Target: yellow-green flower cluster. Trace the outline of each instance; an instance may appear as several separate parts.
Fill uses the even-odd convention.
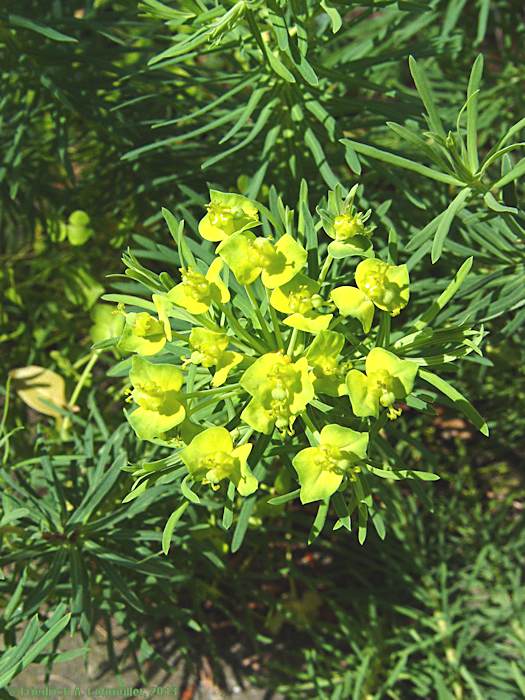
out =
[[[231,482],[242,496],[250,495],[259,485],[249,463],[262,436],[290,442],[302,503],[326,499],[357,481],[368,460],[369,432],[375,421],[399,416],[403,400],[412,392],[419,364],[397,355],[384,330],[409,302],[409,275],[407,267],[376,258],[372,243],[371,211],[359,212],[354,205],[356,187],[343,199],[340,189],[330,193],[317,230],[323,227],[330,238],[322,264],[312,262],[317,253],[291,225],[275,226],[275,217],[265,207],[241,195],[212,190],[207,211],[197,227],[203,240],[216,244],[213,251],[208,246],[205,259],[187,253],[183,242],[179,244],[179,279],[170,285],[158,285],[144,309],[125,314],[118,348],[134,355],[131,362],[129,399],[136,405],[127,417],[139,438],[181,448],[180,457],[192,481],[219,488],[221,481]]]

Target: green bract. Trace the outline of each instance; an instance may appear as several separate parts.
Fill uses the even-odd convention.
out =
[[[336,397],[347,393],[345,381],[345,364],[339,358],[345,342],[344,336],[338,332],[327,330],[322,330],[313,341],[306,352],[306,357],[314,375],[314,388],[317,393],[325,394]]]
[[[374,316],[374,305],[367,296],[359,288],[348,286],[343,286],[332,290],[330,297],[338,309],[342,316],[350,316],[360,321],[365,333],[369,332],[371,328]]]
[[[195,364],[200,364],[204,367],[208,368],[214,366],[216,370],[211,383],[214,387],[224,384],[230,371],[243,360],[242,354],[228,350],[229,340],[225,333],[215,331],[204,328],[195,328],[190,332],[189,342],[193,351],[189,360]]]
[[[217,247],[217,252],[233,272],[239,283],[244,284],[251,284],[260,276],[265,287],[272,289],[284,285],[296,276],[306,263],[307,255],[303,247],[288,234],[281,237],[275,245],[267,239],[260,237],[256,237],[251,231],[242,231],[231,236]]]
[[[205,275],[195,269],[181,268],[182,282],[169,291],[167,297],[170,302],[185,309],[192,314],[198,315],[208,312],[213,302],[220,304],[227,303],[230,299],[230,294],[227,287],[221,279],[220,274],[223,264],[218,258],[213,261]]]
[[[115,308],[106,304],[98,303],[91,310],[90,315],[93,321],[93,324],[90,329],[90,335],[93,342],[97,343],[111,338],[120,337],[122,333],[123,327],[125,322],[124,315],[115,310]]]
[[[239,194],[222,192],[210,189],[210,201],[207,213],[199,223],[199,232],[204,239],[215,242],[222,241],[234,233],[258,225],[259,221],[258,211],[254,204],[247,198]]]
[[[419,365],[411,361],[401,359],[392,353],[381,348],[374,348],[366,357],[365,366],[366,374],[354,369],[350,370],[346,379],[348,391],[354,414],[361,417],[370,416],[377,417],[381,407],[388,408],[388,416],[394,419],[399,412],[393,408],[395,401],[405,398],[412,390]]]
[[[302,274],[298,274],[289,282],[284,285],[273,290],[270,297],[270,303],[277,310],[285,314],[290,314],[283,320],[286,325],[311,333],[315,333],[327,329],[333,315],[319,312],[324,302],[318,293],[321,287],[320,283],[309,278]]]
[[[154,364],[136,355],[132,361],[132,368],[130,374],[130,380],[133,386],[131,393],[131,399],[139,406],[128,417],[129,421],[140,439],[151,439],[162,436],[181,423],[186,418],[186,412],[183,402],[183,396],[180,392],[183,382],[183,375],[177,368],[170,364]]]
[[[125,314],[125,323],[118,344],[119,349],[126,352],[135,352],[146,356],[156,354],[164,348],[166,341],[165,328],[163,323],[146,312],[130,313]]]
[[[359,185],[354,185],[344,200],[339,186],[329,193],[328,208],[320,210],[323,227],[328,235],[335,240],[327,246],[329,254],[336,259],[354,255],[365,256],[370,254],[372,244],[370,239],[375,227],[367,224],[372,212],[369,210],[365,212],[358,211],[354,205],[354,201]]]
[[[312,378],[306,358],[302,358],[295,362],[281,353],[269,353],[258,359],[241,377],[240,384],[253,398],[241,414],[241,418],[256,431],[269,434],[275,426],[282,433],[291,432],[296,417],[314,397]]]
[[[344,478],[351,475],[353,470],[366,456],[369,438],[368,432],[360,432],[335,424],[328,424],[321,430],[319,445],[301,450],[293,459],[293,465],[298,475],[301,487],[300,492],[300,499],[303,504],[328,498],[340,487]]]
[[[243,496],[247,496],[253,493],[257,488],[258,482],[247,464],[247,460],[252,448],[252,444],[244,444],[234,448],[231,434],[224,427],[213,427],[205,430],[191,440],[188,446],[181,451],[180,456],[192,478],[196,481],[208,482],[215,486],[222,480],[227,479],[234,483],[239,493]]]
[[[355,276],[357,287],[364,294],[379,308],[396,317],[409,301],[409,275],[407,265],[391,265],[377,259],[368,259],[360,262],[356,269]]]

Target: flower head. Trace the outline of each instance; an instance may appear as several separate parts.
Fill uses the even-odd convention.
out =
[[[216,370],[211,384],[215,387],[220,386],[225,382],[230,371],[243,360],[243,356],[239,353],[227,350],[229,339],[225,333],[215,331],[204,328],[195,328],[191,331],[189,339],[190,345],[193,350],[190,360],[193,364],[199,364],[207,368],[215,366]]]
[[[355,280],[358,288],[379,308],[386,311],[392,316],[397,316],[409,301],[409,273],[406,265],[395,266],[380,260],[371,258],[361,261],[356,269]]]
[[[124,315],[112,306],[106,304],[98,303],[92,308],[90,313],[93,323],[90,329],[90,336],[93,342],[97,343],[107,339],[120,337],[125,323]]]
[[[226,428],[220,427],[211,427],[200,433],[180,452],[180,456],[194,480],[199,481],[206,481],[214,485],[225,479],[232,481],[241,495],[248,496],[256,490],[258,485],[257,480],[246,463],[252,447],[251,443],[234,447],[232,437]]]
[[[181,268],[182,282],[168,292],[167,299],[176,305],[182,307],[192,314],[197,315],[205,313],[209,310],[213,302],[220,303],[227,303],[230,299],[230,294],[220,275],[224,263],[217,257],[210,266],[206,275],[196,270]]]
[[[155,364],[139,356],[133,356],[130,380],[133,386],[131,398],[139,406],[129,416],[129,421],[139,438],[148,440],[161,436],[184,421],[186,413],[183,403],[183,396],[180,392],[183,381],[183,374],[171,364]]]
[[[352,213],[346,212],[336,216],[333,221],[333,228],[327,233],[336,240],[341,241],[347,241],[358,236],[370,237],[373,229],[365,224],[370,215],[370,212],[365,213],[359,212]]]
[[[366,374],[354,369],[349,371],[346,380],[348,390],[354,414],[361,417],[370,416],[378,417],[380,408],[387,408],[389,418],[395,418],[400,412],[394,408],[395,401],[405,398],[412,390],[418,368],[417,364],[409,360],[402,359],[390,352],[381,348],[373,348],[366,358],[365,365]]]
[[[349,286],[343,286],[333,289],[329,295],[342,316],[350,316],[357,319],[361,324],[365,333],[369,332],[372,325],[374,314],[374,305],[367,295],[357,288]]]
[[[289,314],[283,321],[287,325],[311,333],[316,333],[327,328],[332,318],[332,314],[322,313],[321,308],[324,302],[319,293],[321,285],[317,282],[300,273],[289,282],[284,285],[273,290],[269,301],[274,308],[282,313]]]
[[[322,393],[331,396],[340,396],[347,393],[345,381],[345,366],[340,362],[339,357],[345,342],[343,335],[334,331],[322,330],[315,338],[306,352],[306,357],[314,375],[314,388],[317,393]]]
[[[364,212],[358,211],[354,205],[354,200],[357,193],[358,185],[356,184],[351,189],[346,198],[343,200],[341,188],[339,187],[329,193],[327,210],[320,210],[324,229],[333,240],[328,247],[329,254],[335,258],[341,258],[353,255],[367,256],[372,246],[370,239],[375,227],[367,223],[371,214],[371,210]]]
[[[314,397],[314,390],[307,359],[303,357],[296,362],[281,353],[268,353],[256,360],[252,366],[245,371],[240,380],[241,386],[253,397],[241,415],[242,420],[259,432],[270,434],[275,427],[283,433],[291,431],[293,423],[296,417]]]
[[[159,352],[164,346],[166,342],[166,337],[163,323],[151,315],[146,312],[130,313],[125,314],[125,322],[117,346],[121,350],[127,352],[135,352],[147,356],[153,355]]]
[[[199,223],[199,233],[207,240],[216,242],[224,240],[234,233],[255,226],[259,223],[259,217],[257,207],[247,198],[242,195],[233,193],[225,193],[210,189],[210,202],[207,208],[207,213]]]
[[[328,498],[339,488],[345,476],[350,476],[353,470],[366,456],[369,437],[368,433],[360,432],[334,424],[329,424],[322,429],[320,435],[320,445],[303,449],[291,460],[298,475],[301,487],[300,494],[300,499],[303,504]]]
[[[242,231],[231,236],[220,244],[217,249],[218,253],[232,271],[240,284],[252,284],[260,275],[264,285],[271,289],[284,285],[296,276],[306,263],[307,254],[303,247],[288,234],[280,237],[275,245],[268,239],[261,237],[257,237],[250,231]]]

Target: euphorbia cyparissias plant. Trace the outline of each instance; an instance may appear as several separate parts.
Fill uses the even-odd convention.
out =
[[[350,512],[358,508],[360,532],[366,527],[366,513],[374,508],[370,485],[375,477],[396,478],[407,475],[382,447],[389,431],[388,422],[399,417],[408,401],[420,407],[426,403],[412,395],[419,378],[442,389],[447,384],[424,366],[452,361],[476,349],[481,336],[463,326],[447,330],[442,355],[426,357],[425,342],[436,348],[427,326],[435,314],[432,310],[403,334],[403,311],[411,299],[408,266],[380,258],[374,250],[372,211],[360,212],[355,203],[359,189],[355,185],[346,196],[339,187],[329,193],[314,231],[328,234],[314,248],[292,224],[293,214],[280,205],[272,210],[242,195],[211,190],[209,206],[198,227],[202,240],[202,256],[189,251],[181,224],[167,211],[165,215],[178,246],[180,282],[174,273],[158,276],[151,272],[152,300],[144,304],[145,310],[126,313],[122,335],[115,342],[122,351],[132,353],[130,399],[137,407],[127,416],[138,437],[176,450],[162,467],[183,469],[182,495],[198,504],[198,490],[208,485],[218,492],[225,482],[229,509],[236,491],[241,498],[270,489],[275,480],[269,455],[278,455],[277,462],[299,486],[284,498],[285,502],[298,495],[303,505],[317,500],[325,510],[333,498],[337,515],[336,527],[351,527]],[[411,477],[438,478],[423,472],[410,472]],[[135,259],[130,254],[125,261],[132,267]],[[139,480],[152,470],[139,471]],[[393,331],[392,318],[400,330]]]

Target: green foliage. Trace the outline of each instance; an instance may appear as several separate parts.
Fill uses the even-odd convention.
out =
[[[48,646],[59,636],[70,620],[70,613],[64,614],[65,606],[61,604],[43,625],[39,625],[38,615],[32,618],[16,646],[10,647],[0,658],[0,692],[30,664],[35,661]],[[15,594],[15,600],[19,599],[20,588]],[[65,659],[55,658],[54,663]],[[12,697],[8,692],[7,697]]]
[[[21,0],[0,9],[0,369],[0,527],[1,683],[30,663],[44,663],[48,680],[56,662],[88,655],[96,624],[105,627],[111,674],[134,665],[137,682],[149,687],[149,669],[183,667],[183,678],[198,681],[209,658],[215,682],[225,685],[225,663],[240,681],[294,698],[413,698],[518,700],[525,692],[522,550],[523,524],[524,281],[523,148],[525,18],[520,0],[229,1]],[[273,439],[238,419],[265,380],[240,384],[249,364],[282,347],[313,370],[316,397],[295,419],[295,436]],[[183,404],[191,416],[176,426],[182,441],[138,440],[121,415],[133,351],[182,368],[185,385],[160,392],[133,371],[135,405],[174,416]],[[292,466],[299,453],[322,447],[338,468],[348,466],[333,439],[334,424],[368,436],[367,463],[328,501],[301,504],[300,472],[312,477],[311,452]],[[404,396],[388,407],[367,400],[371,385],[364,359],[374,347],[419,364],[413,387],[401,371]],[[266,291],[267,269],[253,263],[252,235],[276,245],[287,234],[306,251],[306,266],[294,278]],[[213,318],[227,337],[194,321],[203,317],[180,291],[179,267],[208,271],[216,244],[223,247],[223,267],[208,278],[205,302],[212,310],[230,296]],[[410,294],[392,298],[365,285],[387,263],[392,283],[408,276]],[[227,448],[201,478],[209,445],[195,440],[197,425]],[[61,640],[73,629],[83,637],[80,647],[64,653]],[[371,415],[354,417],[347,386]],[[243,248],[219,242],[241,227]],[[339,361],[343,378],[328,377],[322,368]],[[259,277],[245,293],[236,274]],[[287,257],[301,267],[304,254],[296,248]],[[404,415],[388,423],[385,411],[401,409]],[[235,441],[213,431],[225,425]],[[124,248],[124,275],[115,274]],[[113,637],[123,631],[124,649]]]

